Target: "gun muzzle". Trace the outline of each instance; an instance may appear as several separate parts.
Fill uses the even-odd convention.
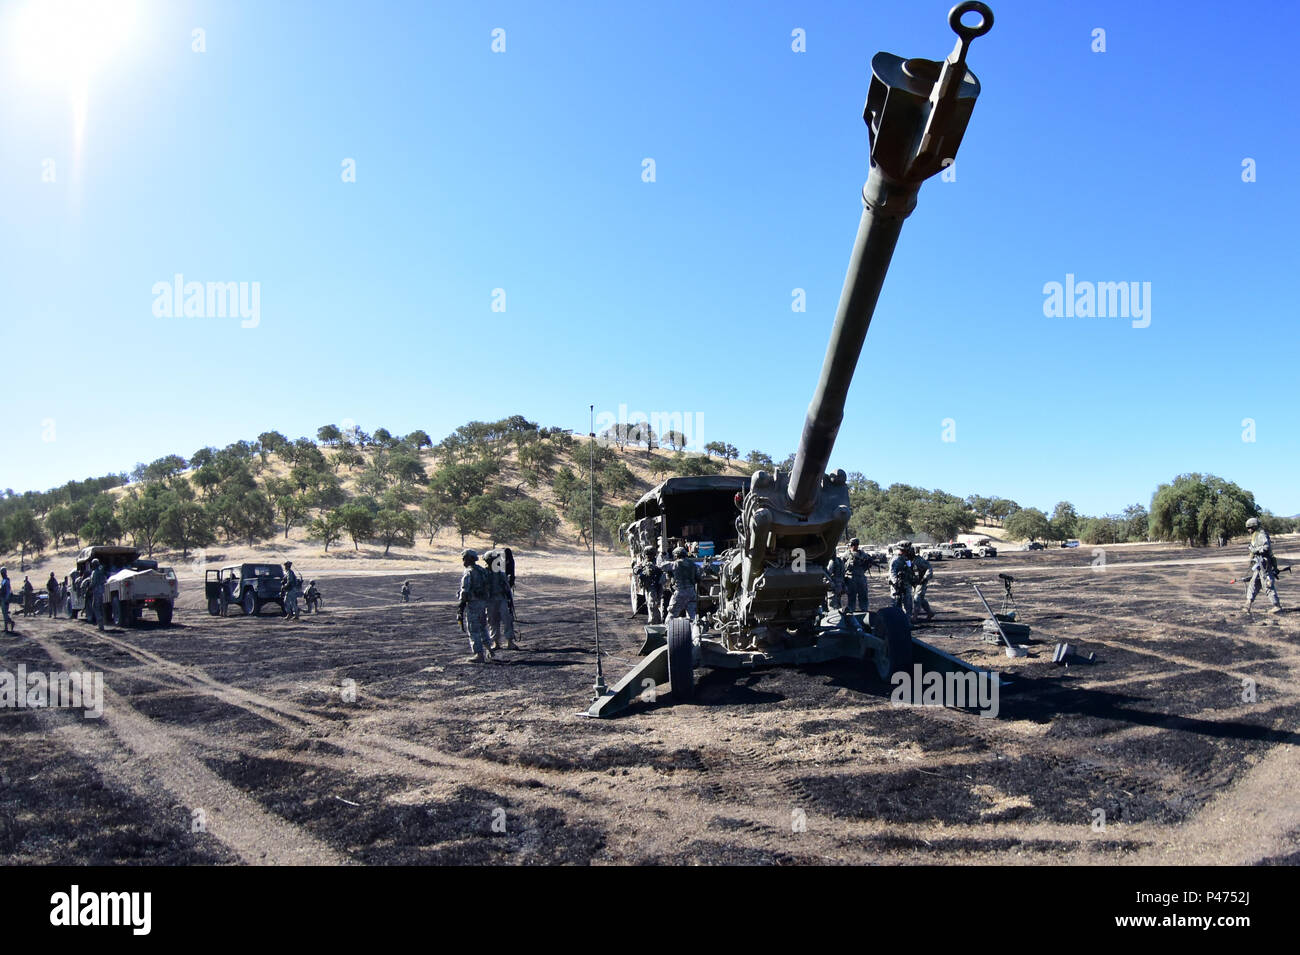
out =
[[[954,161],[981,86],[965,64],[971,41],[992,29],[993,15],[987,4],[969,0],[950,9],[948,20],[959,40],[945,61],[901,57],[880,51],[872,60],[872,76],[864,112],[870,139],[870,169],[862,197],[864,208],[822,370],[806,419],[787,491],[792,509],[805,515],[813,510],[843,417],[847,394],[903,222],[915,208],[920,185]],[[963,16],[978,13],[981,22],[972,26],[962,23]]]

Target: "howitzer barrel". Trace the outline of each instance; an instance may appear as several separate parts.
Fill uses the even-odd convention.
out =
[[[971,40],[989,31],[994,16],[985,4],[968,0],[949,11],[949,23],[959,39],[951,55],[942,62],[877,53],[872,62],[872,77],[864,114],[871,140],[871,166],[862,196],[864,208],[819,381],[809,407],[790,478],[788,494],[792,510],[806,514],[813,511],[843,417],[848,391],[903,223],[915,207],[921,183],[953,162],[979,92],[979,82],[964,63]],[[981,21],[973,26],[962,23],[962,16],[977,12]]]

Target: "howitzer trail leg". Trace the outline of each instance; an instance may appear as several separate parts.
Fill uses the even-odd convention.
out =
[[[608,693],[594,701],[584,715],[592,717],[608,717],[626,709],[653,687],[668,683],[668,647],[666,643],[653,651],[613,686]]]

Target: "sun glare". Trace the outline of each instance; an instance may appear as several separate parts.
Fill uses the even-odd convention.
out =
[[[13,45],[12,58],[20,81],[34,91],[63,92],[67,95],[71,113],[73,140],[73,176],[77,178],[79,172],[93,80],[125,46],[130,37],[137,12],[135,0],[31,0],[16,11],[9,31]]]
[[[38,85],[66,85],[72,87],[85,83],[118,52],[129,38],[136,13],[136,4],[130,0],[32,0],[17,11],[11,36],[15,45],[14,58],[24,79]]]

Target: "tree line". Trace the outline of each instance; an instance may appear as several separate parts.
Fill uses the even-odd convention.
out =
[[[71,482],[50,491],[0,494],[0,552],[17,552],[21,562],[51,546],[131,542],[151,556],[161,546],[183,555],[221,540],[255,545],[297,528],[326,548],[377,542],[388,552],[451,528],[464,542],[471,536],[541,545],[567,521],[582,543],[619,547],[620,529],[631,520],[640,481],[618,453],[645,446],[647,472],[654,478],[719,474],[735,460],[754,470],[791,469],[794,455],[780,462],[754,449],[742,459],[734,444],[710,441],[703,454],[685,454],[673,441],[671,454],[652,454],[656,439],[646,426],[609,428],[592,448],[565,429],[544,427],[517,415],[496,421],[463,424],[437,444],[421,429],[400,437],[380,427],[372,434],[331,424],[320,427],[314,440],[269,431],[222,448],[202,447],[187,459],[172,453],[129,472]],[[1135,503],[1117,514],[1086,516],[1064,500],[1049,513],[1000,496],[958,495],[897,483],[886,488],[856,472],[849,477],[852,518],[847,533],[874,544],[915,536],[947,541],[980,525],[1001,527],[1008,538],[1050,541],[1077,539],[1089,545],[1161,539],[1199,545],[1243,534],[1249,517],[1259,517],[1271,534],[1297,530],[1297,519],[1279,517],[1259,507],[1251,493],[1215,475],[1183,474],[1155,489],[1150,509]],[[545,485],[554,496],[558,511],[530,494]],[[512,456],[514,479],[504,474]]]

